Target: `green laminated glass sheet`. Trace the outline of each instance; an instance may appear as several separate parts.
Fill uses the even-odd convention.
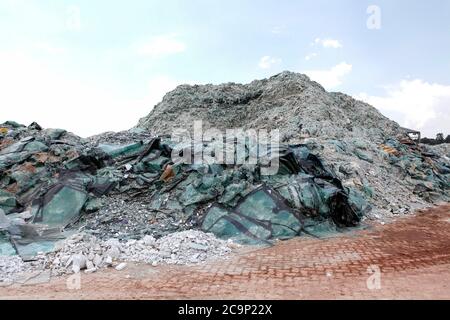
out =
[[[84,191],[80,191],[68,186],[64,186],[60,191],[56,193],[53,197],[42,209],[42,223],[51,226],[64,226],[78,216],[88,197]]]

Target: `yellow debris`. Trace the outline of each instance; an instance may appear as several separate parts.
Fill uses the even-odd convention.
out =
[[[0,134],[7,134],[8,132],[8,128],[1,127],[0,130]]]
[[[385,152],[391,154],[397,155],[398,153],[399,152],[395,149],[386,145],[382,144],[381,146],[380,144],[381,149]]]

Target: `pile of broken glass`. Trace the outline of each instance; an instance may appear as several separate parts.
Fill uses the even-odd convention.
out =
[[[10,121],[0,125],[0,255],[18,254],[25,259],[30,259],[39,252],[50,252],[56,242],[77,231],[81,225],[82,217],[100,209],[102,205],[101,198],[111,194],[120,194],[126,197],[144,197],[150,204],[150,210],[175,216],[191,227],[210,232],[223,239],[231,239],[244,243],[265,243],[277,239],[287,239],[304,234],[317,235],[342,228],[356,226],[370,207],[359,193],[344,186],[330,169],[304,145],[282,145],[277,147],[276,155],[279,165],[275,175],[262,175],[259,163],[251,165],[199,164],[172,163],[174,142],[167,138],[156,137],[124,144],[104,144],[91,145],[81,138],[60,129],[42,129],[36,122],[27,127]]]

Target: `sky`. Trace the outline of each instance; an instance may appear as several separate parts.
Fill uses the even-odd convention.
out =
[[[81,0],[0,0],[0,123],[10,119],[27,125],[36,120],[42,127],[63,128],[84,137],[102,132],[125,130],[137,124],[139,118],[146,116],[167,92],[182,84],[198,84],[230,82],[244,83],[272,76],[285,70],[305,73],[330,91],[341,91],[373,105],[385,115],[406,127],[419,130],[426,136],[433,137],[439,132],[450,135],[450,0],[411,1],[373,0],[308,1],[292,0],[231,0],[221,1],[199,0],[135,0],[131,1]]]

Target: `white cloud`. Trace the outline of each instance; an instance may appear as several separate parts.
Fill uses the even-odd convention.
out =
[[[313,44],[314,45],[321,45],[325,48],[332,48],[336,49],[338,48],[342,48],[343,46],[339,40],[327,38],[327,39],[316,38]]]
[[[283,25],[276,25],[278,26],[274,26],[271,30],[271,33],[274,34],[278,34],[282,33],[285,28],[285,26]]]
[[[81,29],[81,11],[79,6],[75,5],[71,5],[67,7],[67,9],[66,26],[68,30],[73,31],[80,31]]]
[[[171,34],[172,35],[162,35],[151,38],[149,42],[137,45],[136,52],[140,55],[155,57],[157,57],[184,52],[186,49],[186,45],[181,41],[177,39],[175,35]]]
[[[44,127],[53,127],[63,128],[85,137],[107,131],[116,131],[128,129],[137,124],[138,119],[146,115],[162,98],[166,92],[175,88],[180,82],[165,76],[158,76],[149,80],[147,90],[135,95],[127,95],[119,88],[94,80],[90,81],[67,72],[62,73],[30,55],[15,51],[16,52],[0,52],[0,102],[1,108],[0,123],[9,120],[14,120],[27,125],[35,120]]]
[[[341,62],[341,63],[335,66],[328,70],[315,70],[305,71],[303,72],[313,80],[319,83],[328,90],[337,87],[342,84],[342,78],[347,75],[352,71],[352,65],[345,62]]]
[[[429,83],[420,79],[404,80],[393,86],[385,87],[385,94],[380,96],[372,96],[362,93],[356,97],[372,105],[389,117],[395,120],[401,125],[413,129],[421,130],[423,134],[429,137],[434,137],[436,133],[441,132],[445,134],[450,134],[450,85],[445,85],[434,83]]]
[[[46,53],[55,55],[56,54],[62,54],[66,52],[66,49],[62,47],[59,47],[47,42],[38,42],[35,44],[35,48]]]
[[[305,56],[305,60],[308,61],[318,56],[318,53],[311,53]]]
[[[268,56],[265,56],[261,58],[258,65],[261,69],[270,69],[272,66],[280,64],[282,60],[281,59]]]

